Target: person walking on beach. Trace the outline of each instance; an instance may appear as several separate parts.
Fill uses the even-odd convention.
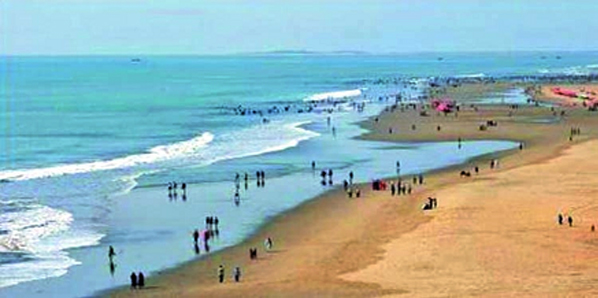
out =
[[[225,270],[223,265],[219,265],[218,270],[218,275],[219,283],[223,283],[224,282],[224,278]]]
[[[353,182],[354,175],[353,171],[350,171],[349,176],[349,182],[352,186]]]
[[[312,171],[315,171],[316,164],[315,161],[312,161],[311,163]]]
[[[360,198],[360,195],[361,193],[359,188],[356,188],[356,198]]]
[[[562,214],[560,212],[558,215],[558,221],[559,225],[562,225],[564,220],[564,218]]]
[[[138,280],[137,285],[138,283],[138,288],[141,289],[145,286],[145,281],[144,274],[141,272],[139,272],[138,275]]]
[[[270,251],[272,249],[273,243],[271,238],[269,237],[267,237],[264,241],[264,245],[266,249],[266,250]]]
[[[395,196],[396,189],[395,186],[394,182],[391,182],[390,189],[391,187],[391,196]]]
[[[136,276],[135,272],[132,272],[130,276],[131,287],[132,289],[136,289],[137,287],[137,274]]]
[[[418,178],[420,186],[422,183],[423,185],[424,179],[424,178],[422,174],[419,174]]]
[[[183,182],[181,186],[183,193],[184,196],[186,193],[186,184],[184,183]]]
[[[235,282],[239,282],[240,281],[241,273],[240,266],[239,268],[238,266],[234,268],[233,277]]]
[[[571,228],[573,223],[573,218],[569,215],[567,221],[568,219],[568,223]]]
[[[218,230],[219,221],[218,217],[215,216],[214,218],[214,222],[215,230]]]

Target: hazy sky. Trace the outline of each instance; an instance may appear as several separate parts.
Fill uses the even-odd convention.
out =
[[[294,49],[320,51],[353,50],[375,52],[468,51],[563,50],[598,50],[598,0],[500,0],[486,1],[464,0],[394,0],[318,0],[290,1],[246,0],[180,1],[100,0],[0,0],[0,54],[214,54]]]

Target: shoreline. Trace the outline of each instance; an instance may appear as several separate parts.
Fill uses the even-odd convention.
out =
[[[223,248],[207,255],[203,255],[198,258],[181,263],[173,267],[159,271],[146,278],[146,283],[152,284],[152,281],[159,280],[168,275],[175,274],[179,271],[184,270],[198,262],[206,261],[206,259],[216,259],[221,257],[226,254],[235,253],[239,246],[246,246],[250,243],[258,243],[262,241],[269,230],[287,218],[303,212],[307,209],[311,209],[323,203],[324,200],[331,200],[340,196],[346,197],[344,192],[340,186],[335,186],[335,188],[327,190],[323,193],[309,199],[290,209],[284,211],[269,218],[253,232],[242,241],[234,245]],[[434,176],[452,173],[466,164],[478,161],[490,160],[490,158],[499,158],[516,152],[516,148],[512,149],[499,150],[494,152],[481,155],[466,160],[464,163],[449,165],[422,172],[424,176],[434,175]],[[115,294],[119,295],[121,290],[128,290],[129,286],[121,286],[114,288],[105,290],[94,294],[93,297],[111,296]],[[370,187],[370,183],[356,183],[355,186],[366,192],[371,192]],[[404,178],[408,181],[413,174],[388,177],[382,177],[381,180],[390,180],[400,178]],[[418,193],[419,190],[414,190],[414,194]],[[416,144],[422,142],[412,142]]]
[[[305,222],[305,217],[326,213],[315,209],[325,209],[335,214],[356,211],[347,209],[355,208],[360,199],[347,200],[341,189],[335,188],[271,218],[253,234],[238,244],[198,259],[183,263],[179,266],[159,272],[148,279],[148,284],[157,287],[150,290],[133,292],[124,287],[108,290],[96,294],[103,296],[127,297],[131,294],[149,296],[174,295],[191,296],[199,294],[199,289],[205,294],[213,295],[240,296],[244,294],[229,284],[219,288],[214,288],[216,262],[239,262],[246,271],[251,267],[269,267],[264,262],[281,262],[275,253],[267,253],[265,260],[260,259],[255,264],[249,265],[246,256],[246,247],[259,246],[259,242],[267,235],[291,231],[299,232],[298,228],[292,227],[292,222]],[[419,196],[455,183],[460,184],[468,181],[454,178],[457,169],[469,168],[474,164],[485,163],[492,158],[506,159],[496,173],[530,164],[541,163],[560,155],[565,150],[571,147],[572,143],[555,144],[551,138],[552,148],[540,148],[545,142],[531,137],[525,145],[525,151],[531,150],[533,154],[525,159],[517,158],[517,149],[505,150],[477,157],[460,164],[433,170],[426,173],[427,184],[422,189],[416,188],[414,193],[403,200],[396,202],[380,199],[381,193],[370,191],[367,183],[360,184],[360,188],[364,190],[363,200],[368,201],[372,199],[373,203],[365,203],[374,215],[379,208],[391,206],[401,208],[406,220],[411,220],[410,225],[399,231],[395,230],[386,242],[369,243],[376,252],[363,257],[367,260],[360,263],[347,265],[333,276],[329,276],[331,284],[321,288],[296,290],[292,296],[300,296],[310,293],[325,293],[352,296],[398,294],[398,292],[384,290],[378,285],[361,283],[357,286],[347,281],[339,282],[338,275],[360,269],[377,262],[384,251],[381,247],[392,240],[413,230],[430,219],[419,210],[421,200]],[[416,137],[408,132],[395,135],[385,135],[383,126],[374,127],[371,119],[358,124],[369,131],[357,138],[382,141],[392,141],[433,142],[455,140],[455,135],[450,133],[439,136],[432,131],[421,135],[419,125],[427,126],[431,124],[420,120]],[[165,285],[186,284],[181,280],[192,274],[197,277],[197,283],[192,291],[184,292],[180,289],[167,289]],[[400,126],[419,117],[403,117],[403,121],[392,118],[393,114],[381,113],[381,124],[386,120]],[[496,140],[495,134],[468,132],[466,140]],[[490,109],[499,114],[504,113],[506,107],[501,105],[479,105]],[[575,140],[574,144],[581,144],[591,138],[583,138],[579,140]],[[288,241],[274,237],[275,248],[280,241]],[[456,124],[445,118],[443,125]],[[514,140],[507,133],[502,140]],[[268,293],[268,288],[263,286],[261,294]],[[546,112],[547,108],[530,108]],[[255,268],[255,272],[263,272],[263,268]],[[540,128],[551,124],[538,124]],[[467,114],[465,122],[471,127],[471,121],[467,122]],[[299,243],[305,239],[293,239]],[[287,286],[277,284],[278,288]],[[527,140],[520,139],[516,142],[522,142]],[[478,122],[480,117],[474,117]],[[253,282],[248,275],[249,282]]]

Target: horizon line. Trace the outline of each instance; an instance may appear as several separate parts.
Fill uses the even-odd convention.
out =
[[[301,50],[278,50],[256,51],[241,52],[221,53],[125,53],[14,53],[4,54],[0,53],[0,57],[73,57],[90,56],[139,57],[144,56],[146,57],[167,56],[250,56],[269,55],[290,56],[294,55],[298,56],[305,55],[332,55],[361,56],[405,55],[422,54],[487,54],[528,53],[587,53],[598,52],[598,50],[563,50],[553,49],[555,50],[540,49],[536,50],[473,50],[455,51],[451,50],[443,51],[399,51],[377,52],[354,50],[339,50],[323,51]]]

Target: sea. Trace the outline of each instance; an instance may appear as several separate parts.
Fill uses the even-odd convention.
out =
[[[460,149],[454,142],[424,143],[391,143],[356,140],[364,131],[357,123],[381,112],[400,95],[403,101],[418,101],[430,77],[496,77],[516,75],[583,74],[598,72],[598,52],[526,52],[518,53],[433,53],[384,55],[291,53],[211,56],[0,56],[0,201],[0,297],[84,297],[127,284],[129,273],[142,271],[148,276],[209,254],[203,247],[198,254],[194,249],[191,235],[194,229],[205,229],[205,216],[219,216],[219,235],[212,241],[210,253],[243,241],[273,217],[342,184],[352,170],[358,183],[397,174],[396,161],[401,161],[400,174],[417,174],[466,161],[480,155],[514,148],[517,144],[505,141],[464,142]],[[503,101],[525,104],[528,100],[523,90],[515,89],[480,99],[484,102]],[[306,100],[351,97],[352,103],[307,105]],[[319,172],[334,169],[334,185],[322,185]],[[187,183],[187,192],[168,193],[168,183]],[[265,186],[256,186],[255,171],[265,171]],[[241,177],[238,205],[234,203],[236,173]],[[108,258],[108,246],[114,246],[117,255],[111,267]]]

